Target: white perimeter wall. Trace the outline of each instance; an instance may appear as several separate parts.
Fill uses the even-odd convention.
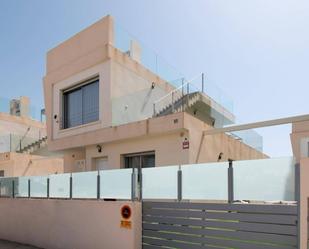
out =
[[[113,249],[137,249],[141,248],[141,204],[138,202],[105,201],[89,200],[68,200],[34,199],[13,199],[1,198],[0,203],[0,239],[8,240],[28,244],[47,249]],[[132,229],[121,228],[120,223],[122,218],[120,212],[122,205],[129,205],[132,210]]]

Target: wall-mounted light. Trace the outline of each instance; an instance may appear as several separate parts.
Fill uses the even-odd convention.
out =
[[[98,153],[101,153],[102,151],[102,146],[100,145],[98,145],[96,146]]]
[[[151,88],[154,89],[155,87],[155,82],[152,82]]]

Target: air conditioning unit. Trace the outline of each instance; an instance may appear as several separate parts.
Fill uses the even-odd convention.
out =
[[[75,167],[76,171],[85,171],[86,169],[86,164],[85,160],[75,160]]]

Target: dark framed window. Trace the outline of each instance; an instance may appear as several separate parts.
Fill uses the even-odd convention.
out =
[[[63,91],[63,124],[62,128],[64,129],[81,125],[93,122],[99,120],[99,78],[95,78],[82,83],[73,88]]]
[[[0,170],[0,177],[4,177],[4,170]]]
[[[124,161],[124,168],[146,168],[155,167],[155,152],[152,151],[150,152],[137,153],[131,154],[123,155]]]

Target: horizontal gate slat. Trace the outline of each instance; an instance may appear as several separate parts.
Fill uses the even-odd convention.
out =
[[[240,241],[223,239],[213,238],[198,236],[189,235],[173,233],[167,233],[155,231],[144,231],[144,236],[164,239],[180,241],[189,241],[193,243],[196,243],[205,244],[209,246],[235,247],[239,249],[248,249],[246,248],[255,249],[295,249],[295,247],[287,245],[275,245],[273,242],[273,245],[261,244],[259,244],[247,241]]]
[[[159,249],[164,247],[152,245],[145,245],[144,243],[143,248],[144,249]]]
[[[172,218],[162,217],[144,216],[143,219],[144,222],[154,222],[168,224],[173,224],[193,226],[201,226],[213,228],[231,229],[249,231],[256,232],[269,233],[289,235],[297,235],[297,230],[296,226],[278,225],[271,224],[239,222],[230,222],[216,221],[212,221],[197,219]]]
[[[162,208],[179,209],[191,209],[212,210],[233,211],[244,212],[255,213],[286,214],[297,215],[297,205],[275,205],[253,204],[240,204],[208,203],[204,203],[182,202],[149,202],[145,201],[143,204],[144,209]]]
[[[233,239],[248,240],[267,242],[273,243],[284,244],[295,246],[297,243],[297,236],[281,235],[261,233],[250,232],[234,231],[222,230],[206,229],[194,228],[186,226],[178,226],[163,224],[153,224],[143,223],[143,231],[151,230],[156,231],[164,231],[169,232],[182,233],[198,235],[203,235],[217,237],[225,237]]]
[[[291,215],[283,215],[267,214],[245,213],[233,213],[225,211],[216,211],[210,212],[212,211],[194,210],[181,210],[159,209],[143,209],[143,215],[159,216],[168,217],[185,217],[213,219],[220,219],[237,220],[245,222],[254,222],[265,223],[280,224],[295,225],[297,222],[297,216]]]
[[[143,244],[145,243],[152,245],[157,245],[166,246],[179,249],[215,249],[212,247],[204,246],[192,244],[179,242],[170,240],[166,240],[151,238],[143,238]],[[143,248],[145,248],[144,245],[143,246]]]

